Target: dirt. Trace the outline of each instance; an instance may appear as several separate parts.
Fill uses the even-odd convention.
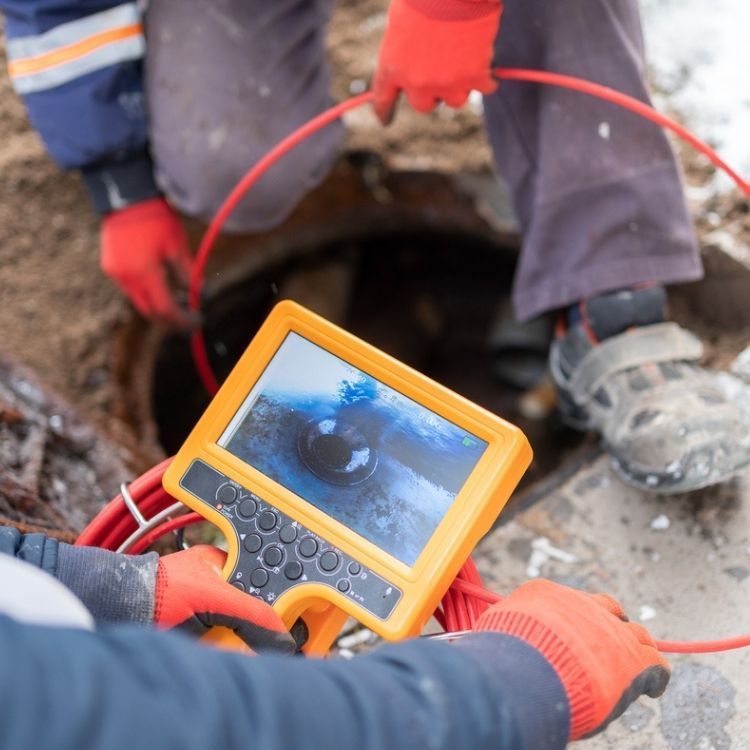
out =
[[[116,398],[113,382],[113,338],[132,314],[115,287],[98,269],[98,224],[77,174],[63,174],[46,155],[38,138],[31,130],[22,104],[13,92],[6,75],[0,35],[0,261],[0,347],[18,357],[121,442],[133,439],[120,420],[112,418]],[[403,106],[391,128],[383,130],[366,108],[346,118],[351,130],[347,147],[372,149],[382,155],[390,167],[455,172],[487,172],[491,167],[491,158],[476,105],[457,112],[441,109],[429,117],[418,116]],[[330,54],[336,71],[333,95],[340,99],[363,89],[373,68],[384,24],[387,0],[341,1],[330,30]],[[750,225],[747,202],[730,195],[695,208],[699,230],[704,237],[720,226],[747,245],[750,240]],[[676,313],[709,340],[711,360],[723,364],[746,343],[740,334],[725,335],[724,328],[705,322],[694,311],[689,295],[677,296]],[[703,177],[707,168],[692,156],[686,156],[691,181]]]
[[[126,463],[130,458],[127,453],[106,439],[82,419],[71,405],[48,390],[31,371],[0,352],[0,523],[11,523],[26,531],[45,531],[71,542],[103,504],[116,493],[119,483],[127,479]]]
[[[98,268],[98,223],[91,211],[78,175],[62,173],[47,156],[38,138],[30,129],[23,106],[12,90],[5,73],[4,56],[0,43],[0,159],[0,348],[13,353],[63,394],[95,413],[106,413],[113,392],[109,373],[109,343],[113,329],[128,314],[128,308]]]
[[[701,337],[705,347],[707,364],[725,370],[740,352],[750,344],[750,306],[747,295],[750,284],[750,200],[736,191],[714,191],[711,186],[716,178],[716,170],[707,159],[680,142],[676,147],[684,168],[688,200],[700,241],[706,276],[702,282],[676,288],[670,296],[671,313],[678,321]]]

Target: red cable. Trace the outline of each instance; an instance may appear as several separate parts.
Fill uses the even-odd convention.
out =
[[[435,618],[447,632],[472,629],[481,612],[489,605],[502,600],[501,595],[484,588],[473,560],[469,557],[443,599],[441,608],[436,609]],[[94,518],[76,541],[77,546],[98,546],[105,549],[117,550],[136,528],[136,522],[119,494]],[[142,514],[147,518],[171,505],[175,500],[161,488],[161,478],[172,459],[167,459],[134,481],[129,487],[130,494]],[[676,641],[656,641],[657,648],[662,652],[673,653],[709,653],[737,649],[750,646],[750,635],[720,640],[688,642]],[[188,513],[166,521],[153,529],[132,545],[128,551],[132,555],[142,552],[161,537],[180,528],[205,521],[198,513]]]
[[[206,266],[221,230],[236,206],[270,168],[307,138],[341,117],[346,112],[372,101],[372,92],[367,92],[334,106],[303,125],[284,139],[251,168],[235,187],[212,220],[199,246],[190,285],[189,305],[192,312],[199,312]],[[681,125],[639,100],[605,86],[573,77],[545,71],[501,68],[493,71],[499,79],[539,83],[568,89],[596,97],[622,107],[671,131],[695,148],[729,176],[746,196],[750,197],[750,185],[721,158],[716,151]],[[479,574],[471,558],[465,564],[434,615],[446,630],[470,629],[485,607],[500,600],[500,596],[482,587]],[[116,549],[137,526],[119,495],[100,512],[77,540],[76,545],[92,544]],[[161,487],[161,476],[169,463],[169,458],[133,482],[129,489],[132,497],[143,513],[157,513],[167,506],[172,500]],[[676,653],[708,653],[750,646],[750,635],[722,640],[690,642],[670,641],[655,641],[661,651]],[[212,395],[218,391],[219,385],[211,368],[202,331],[197,328],[191,339],[191,347],[196,368],[207,391]],[[149,532],[132,546],[131,553],[140,552],[166,533],[203,520],[198,514],[192,513],[167,521]]]
[[[198,523],[205,522],[206,519],[198,513],[191,512],[165,522],[152,530],[137,541],[130,547],[129,554],[139,554],[160,538],[160,537],[184,527]]]
[[[262,158],[256,165],[251,168],[235,187],[213,218],[199,245],[191,278],[189,294],[189,309],[196,313],[200,312],[201,293],[206,265],[223,225],[244,196],[269,169],[288,153],[310,136],[341,117],[344,113],[372,101],[372,92],[366,92],[332,107],[295,130]],[[191,347],[195,364],[201,379],[208,393],[214,396],[219,387],[209,362],[202,330],[198,327],[191,337]]]
[[[750,197],[750,183],[746,181],[720,157],[714,149],[682,125],[639,100],[609,87],[579,78],[546,71],[506,68],[498,68],[493,71],[496,76],[504,80],[511,80],[544,84],[575,91],[602,99],[634,113],[673,132],[699,152],[704,154],[714,165],[727,174],[746,196]]]
[[[223,225],[245,195],[271,167],[307,138],[341,117],[346,112],[369,103],[372,98],[372,92],[366,92],[332,107],[303,125],[284,139],[251,168],[235,187],[212,220],[200,243],[190,283],[189,306],[191,311],[199,314],[205,268]],[[564,88],[599,98],[626,109],[671,131],[709,159],[712,163],[727,174],[746,196],[750,197],[750,185],[718,155],[714,149],[677,122],[637,99],[608,87],[575,77],[546,71],[506,68],[497,68],[493,73],[500,79],[536,83]],[[208,393],[213,396],[218,390],[219,385],[211,368],[202,331],[199,327],[191,336],[191,348],[196,369]]]
[[[655,640],[656,647],[660,651],[666,653],[697,654],[702,653],[715,653],[743,648],[750,647],[750,635],[742,636],[710,641],[677,641]]]
[[[113,523],[122,518],[124,510],[128,517],[130,516],[120,494],[115,499],[106,505],[92,520],[76,541],[76,546],[103,546],[107,534],[111,531]],[[153,467],[130,484],[129,490],[134,499],[150,492],[155,488],[161,488],[161,480],[164,472],[172,459],[168,459]],[[107,546],[103,548],[111,548]]]
[[[679,641],[655,640],[656,647],[660,652],[669,653],[696,654],[701,653],[714,653],[750,647],[750,634],[741,636],[709,641]],[[477,585],[462,577],[465,573],[465,568],[472,568],[478,577],[474,561],[470,559],[457,579],[453,583],[451,588],[460,590],[467,594],[492,604],[501,601],[503,596]],[[446,618],[446,631],[461,629],[457,621],[450,621]]]

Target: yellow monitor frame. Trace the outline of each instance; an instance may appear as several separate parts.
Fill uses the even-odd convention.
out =
[[[399,640],[419,634],[472,550],[496,519],[531,461],[532,451],[524,434],[517,428],[293,302],[283,301],[276,305],[173,460],[163,479],[165,490],[220,528],[226,536],[229,554],[222,574],[237,586],[271,602],[289,628],[301,617],[309,629],[307,653],[326,653],[348,615],[386,639]],[[472,471],[412,566],[403,562],[217,444],[247,397],[289,334],[295,333],[488,444]],[[284,576],[284,563],[298,560],[310,573],[291,582]],[[286,558],[275,566],[265,562],[266,550],[272,546],[279,547]],[[313,538],[317,549],[312,557],[300,558],[303,537]],[[338,561],[334,571],[323,570],[323,554],[331,550]],[[262,547],[246,542],[250,531],[261,539]],[[258,528],[270,525],[272,513],[278,520],[268,531]],[[254,574],[256,583],[271,577],[273,585],[251,583]],[[250,499],[242,516],[240,510],[243,499]],[[327,556],[324,567],[329,568],[334,557]],[[278,539],[283,525],[285,529],[285,542]],[[278,551],[269,560],[277,564]],[[306,553],[311,552],[312,543],[307,542]],[[254,571],[264,567],[266,576]],[[251,519],[245,517],[256,506]]]

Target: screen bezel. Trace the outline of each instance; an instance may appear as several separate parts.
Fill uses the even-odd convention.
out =
[[[254,491],[329,542],[395,582],[415,582],[438,567],[449,554],[453,542],[463,540],[484,517],[493,491],[497,491],[504,479],[519,473],[513,464],[522,452],[530,452],[520,430],[375,348],[292,303],[279,303],[228,378],[187,441],[184,449],[195,457],[199,455],[234,480]],[[218,445],[219,439],[290,331],[294,332],[486,442],[486,449],[413,565],[408,565]]]
[[[293,494],[301,501],[323,512],[330,519],[337,522],[362,539],[373,544],[385,554],[408,566],[413,567],[445,517],[453,506],[467,481],[476,468],[489,445],[486,441],[469,432],[454,422],[449,420],[441,413],[433,410],[373,376],[368,372],[356,366],[349,360],[339,357],[317,343],[303,336],[296,331],[290,330],[286,334],[273,354],[248,391],[215,443],[217,447],[229,453],[241,461],[243,465],[258,472],[263,476]],[[316,504],[266,473],[230,450],[228,446],[252,410],[255,404],[264,391],[255,394],[255,401],[248,405],[247,401],[277,357],[293,335],[298,337],[319,350],[322,355],[332,356],[362,374],[373,379],[375,383],[391,390],[402,398],[424,409],[427,413],[440,419],[477,441],[483,444],[482,452],[474,463],[458,491],[453,496],[448,507],[433,528],[426,541],[418,551],[413,562],[409,562],[382,548],[378,544]],[[274,381],[270,381],[264,385],[268,387]]]

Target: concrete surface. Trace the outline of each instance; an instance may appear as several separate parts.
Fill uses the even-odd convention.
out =
[[[631,619],[643,622],[656,638],[676,640],[716,639],[750,632],[750,472],[725,485],[689,495],[666,497],[644,494],[623,484],[614,474],[605,455],[588,464],[542,500],[490,534],[477,549],[476,560],[488,586],[504,593],[536,574],[590,591],[606,591],[621,600]],[[583,750],[746,750],[750,749],[750,649],[722,654],[669,657],[673,667],[672,681],[661,701],[642,698],[600,736],[575,744]]]

